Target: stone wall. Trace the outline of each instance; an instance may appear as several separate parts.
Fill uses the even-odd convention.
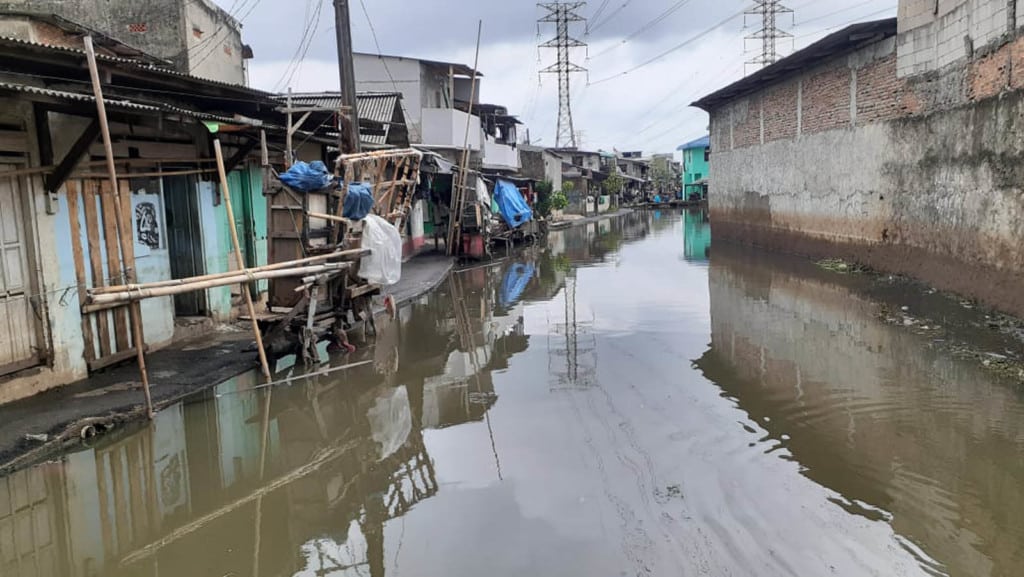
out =
[[[1024,216],[1024,93],[1024,38],[1002,36],[969,57],[920,75],[899,76],[901,37],[881,41],[716,108],[711,115],[712,150],[710,203],[716,238],[734,239],[814,256],[839,256],[864,262],[880,269],[912,275],[946,289],[979,298],[1015,314],[1024,315]]]

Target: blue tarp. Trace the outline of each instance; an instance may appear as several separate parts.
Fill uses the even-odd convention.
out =
[[[374,204],[374,200],[371,186],[366,183],[352,183],[348,188],[347,196],[345,195],[343,217],[354,220],[363,220],[371,211]]]
[[[281,182],[293,189],[303,192],[310,192],[324,189],[329,186],[332,176],[323,162],[317,161],[308,164],[302,161],[297,161],[287,171],[279,176]]]
[[[517,302],[520,297],[533,276],[535,270],[533,264],[514,263],[507,271],[504,277],[501,288],[500,299],[502,306],[508,307]]]
[[[495,185],[494,198],[498,205],[499,211],[503,218],[510,227],[516,228],[531,220],[533,216],[532,211],[519,191],[513,183],[499,179]]]

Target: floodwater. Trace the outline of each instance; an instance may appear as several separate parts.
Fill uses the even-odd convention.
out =
[[[194,400],[161,412],[153,425],[122,431],[53,461],[0,479],[0,576],[446,576],[904,576],[931,575],[1012,576],[1024,575],[1024,402],[1019,391],[973,360],[946,353],[935,336],[881,319],[886,290],[873,281],[828,273],[806,263],[710,248],[710,226],[700,212],[642,212],[561,232],[509,260],[462,272],[379,328],[376,344],[332,364],[368,363],[253,391],[257,377],[245,374]],[[301,376],[294,367],[279,376]]]

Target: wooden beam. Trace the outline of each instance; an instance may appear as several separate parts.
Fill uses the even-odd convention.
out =
[[[40,164],[44,166],[52,165],[54,161],[51,133],[49,127],[49,121],[48,112],[40,104],[36,103],[33,106],[33,113],[38,143]]]
[[[298,121],[288,128],[289,132],[292,134],[299,130],[312,113],[312,111],[306,111],[304,115],[300,117]]]
[[[46,178],[44,182],[45,191],[52,193],[57,191],[66,181],[82,157],[100,134],[101,130],[99,119],[94,118],[71,147],[68,152],[52,172]]]
[[[253,140],[249,140],[238,149],[235,154],[226,161],[224,167],[226,172],[230,172],[236,168],[259,144],[259,141]]]

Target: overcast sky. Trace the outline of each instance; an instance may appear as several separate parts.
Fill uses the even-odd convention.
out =
[[[642,150],[646,154],[675,151],[676,146],[706,133],[708,115],[687,105],[695,99],[744,76],[744,61],[757,56],[761,43],[742,39],[760,27],[759,18],[737,16],[753,2],[746,0],[592,0],[579,12],[590,20],[588,35],[583,22],[574,26],[571,34],[591,46],[574,51],[574,61],[591,72],[573,76],[572,96],[575,127],[581,138],[581,148],[594,149]],[[546,75],[539,84],[537,71],[555,61],[554,50],[538,50],[537,43],[554,36],[554,26],[535,23],[544,11],[531,0],[366,0],[350,0],[355,51],[378,52],[371,29],[371,22],[382,53],[472,64],[478,19],[484,21],[479,69],[485,76],[481,88],[481,100],[505,106],[527,124],[534,144],[554,146],[558,107],[556,75]],[[243,41],[253,46],[255,57],[250,66],[251,85],[268,90],[283,90],[289,83],[295,91],[338,90],[333,4],[330,0],[214,0],[243,21]],[[788,0],[794,14],[781,16],[778,23],[794,37],[779,42],[780,53],[788,54],[850,23],[895,16],[897,0]],[[306,29],[313,31],[307,51],[299,47]]]

